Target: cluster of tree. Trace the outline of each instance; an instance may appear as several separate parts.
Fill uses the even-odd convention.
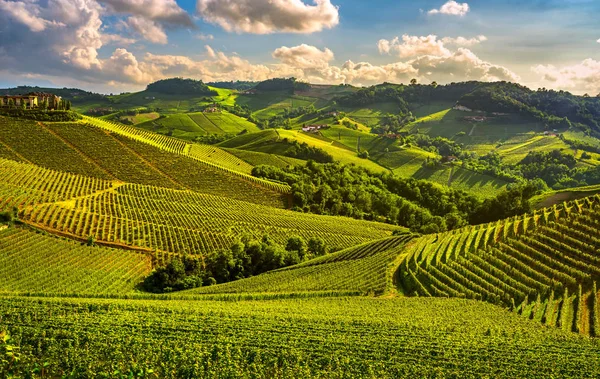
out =
[[[77,113],[72,111],[62,110],[51,111],[49,112],[41,110],[6,109],[0,110],[0,115],[5,116],[18,118],[27,119],[38,121],[61,122],[68,122],[75,121],[81,119],[81,116]]]
[[[0,89],[0,93],[10,95],[25,95],[33,92],[52,93],[65,99],[71,101],[81,101],[104,100],[106,99],[106,95],[90,92],[75,88],[69,88],[65,87],[61,88],[47,88],[35,86],[17,86],[19,87],[4,89]]]
[[[277,78],[271,79],[258,83],[255,87],[255,89],[265,92],[276,91],[284,91],[288,92],[292,94],[296,91],[305,91],[310,89],[310,84],[298,81],[294,77],[290,78]]]
[[[303,167],[292,167],[285,169],[268,166],[256,166],[252,172],[254,176],[271,179],[290,184],[292,191],[294,210],[319,214],[337,215],[369,220],[374,220],[407,227],[414,231],[424,233],[440,232],[461,227],[467,224],[491,217],[497,219],[505,217],[505,212],[501,214],[491,213],[479,199],[463,191],[455,190],[427,181],[403,178],[387,173],[374,174],[363,168],[339,163],[321,164],[310,161]],[[515,186],[511,190],[523,192],[525,197],[536,191],[525,190],[521,186]],[[516,215],[529,210],[525,202]],[[499,201],[513,201],[509,198],[499,198]],[[516,207],[507,206],[503,208],[516,210]]]
[[[408,114],[408,103],[417,104],[425,104],[434,101],[455,101],[476,89],[482,83],[471,81],[472,82],[454,83],[446,85],[438,85],[434,82],[429,85],[421,85],[416,83],[416,81],[411,81],[411,85],[395,84],[383,83],[383,84],[361,89],[353,93],[341,97],[337,100],[339,104],[352,107],[361,106],[365,106],[377,103],[388,102],[397,103],[402,114]]]
[[[297,141],[289,141],[286,137],[281,141],[289,146],[283,153],[283,155],[294,158],[305,160],[312,160],[321,163],[332,163],[334,160],[333,156],[326,151],[317,147],[311,146],[304,142],[301,143]]]
[[[309,259],[327,254],[331,251],[322,238],[314,237],[306,241],[302,237],[293,236],[288,239],[286,245],[282,246],[274,242],[269,236],[265,236],[260,240],[255,240],[248,236],[244,236],[236,242],[228,249],[222,249],[211,254],[203,260],[196,256],[184,256],[180,258],[175,258],[166,266],[158,268],[144,280],[143,287],[146,291],[157,293],[170,292],[237,280],[257,275],[272,270],[297,264]]]
[[[235,137],[236,135],[231,133],[228,133],[224,134],[207,134],[199,136],[194,137],[193,141],[199,143],[204,144],[213,145],[226,141]]]
[[[212,82],[208,83],[208,85],[215,88],[219,88],[243,91],[254,88],[258,82],[244,81],[237,81],[230,81]]]
[[[190,79],[176,78],[170,78],[157,81],[148,85],[146,91],[152,92],[173,95],[196,96],[217,96],[218,94],[216,91],[212,90],[205,84],[202,81]]]

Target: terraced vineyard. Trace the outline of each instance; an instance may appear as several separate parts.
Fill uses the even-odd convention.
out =
[[[189,293],[202,293],[206,294],[225,293],[251,293],[264,292],[275,293],[298,292],[318,292],[356,294],[382,294],[392,289],[393,285],[391,281],[392,272],[397,266],[398,259],[403,257],[402,250],[405,244],[412,239],[412,234],[405,234],[397,237],[393,237],[352,247],[339,252],[308,261],[295,266],[273,271],[251,278],[215,286],[207,287],[189,291]]]
[[[502,305],[547,325],[593,335],[600,335],[597,323],[599,317],[597,303],[599,295],[595,282],[600,279],[600,257],[598,253],[600,246],[600,195],[543,209],[532,214],[487,225],[466,228],[457,232],[425,237],[416,243],[409,252],[409,256],[403,263],[400,275],[406,291],[421,296],[463,297],[491,302]]]
[[[94,179],[56,172],[21,163],[0,159],[0,175],[5,179],[0,185],[0,209],[18,208],[22,219],[41,228],[83,239],[93,235],[98,241],[116,245],[122,244],[175,253],[206,254],[221,248],[227,248],[240,234],[249,233],[258,239],[267,233],[280,243],[284,243],[290,235],[295,234],[308,238],[320,235],[331,247],[345,248],[368,241],[388,236],[397,228],[389,225],[337,217],[319,216],[272,208],[231,199],[193,192]]]
[[[202,145],[187,145],[182,153],[170,152],[173,144],[170,140],[164,148],[155,147],[161,140],[154,141],[145,139],[147,134],[154,138],[154,133],[144,132],[134,139],[127,135],[78,123],[55,123],[39,124],[34,122],[19,120],[12,124],[8,122],[10,119],[0,117],[0,137],[0,154],[7,158],[23,162],[30,162],[44,167],[98,178],[158,186],[177,189],[187,189],[277,207],[288,207],[289,186],[256,178],[248,175],[252,168],[248,163],[220,149]]]
[[[21,359],[12,366],[20,373],[42,366],[47,377],[78,376],[192,378],[476,378],[488,377],[507,378],[598,377],[600,365],[600,346],[597,341],[561,331],[535,327],[533,323],[489,304],[461,299],[406,298],[380,299],[367,297],[236,301],[172,301],[28,298],[1,298],[0,317],[5,333],[0,347],[17,346]],[[8,366],[0,362],[0,376]]]
[[[110,179],[110,175],[91,161],[86,159],[59,138],[34,121],[17,120],[0,116],[0,149],[8,152],[2,156],[13,160],[16,155],[19,161],[31,162],[50,169],[106,179]]]
[[[91,247],[33,232],[24,228],[11,227],[0,232],[0,292],[23,293],[38,293],[101,294],[108,293],[112,294],[133,292],[136,285],[140,283],[151,271],[151,261],[149,256],[121,250]]]

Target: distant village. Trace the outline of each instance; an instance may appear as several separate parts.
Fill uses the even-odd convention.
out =
[[[67,109],[67,103],[62,101],[61,97],[50,93],[36,92],[32,92],[24,95],[6,95],[0,97],[0,108],[13,108],[30,110],[37,109],[45,109],[52,110]]]

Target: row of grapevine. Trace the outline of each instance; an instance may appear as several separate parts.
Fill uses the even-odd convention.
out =
[[[454,300],[404,298],[376,299],[367,297],[291,298],[281,297],[266,301],[170,300],[84,299],[3,297],[0,306],[2,325],[0,348],[18,346],[19,361],[0,360],[0,377],[17,376],[27,377],[29,372],[43,368],[45,377],[99,377],[220,378],[439,378],[597,378],[600,374],[600,348],[596,341],[537,326],[485,303]]]
[[[53,170],[58,170],[70,173],[77,174],[105,179],[112,179],[107,173],[96,165],[83,157],[58,137],[34,121],[13,119],[13,118],[0,117],[0,144],[9,148],[21,158],[15,160],[29,162]],[[9,155],[5,158],[13,159]]]
[[[307,239],[311,237],[322,237],[331,248],[345,248],[391,235],[396,228],[390,225],[338,217],[309,215],[196,192],[133,184],[116,183],[91,179],[63,173],[54,173],[28,165],[5,161],[7,167],[24,167],[32,172],[16,170],[7,182],[15,185],[0,184],[0,196],[13,188],[30,193],[31,189],[44,188],[49,192],[30,198],[26,195],[20,205],[27,200],[26,207],[21,207],[21,216],[23,220],[37,227],[84,239],[91,235],[99,241],[115,245],[126,245],[173,253],[206,254],[230,246],[235,239],[244,234],[249,234],[258,239],[269,234],[277,243],[284,244],[291,235],[298,235]],[[12,197],[0,198],[1,202],[11,201]]]
[[[147,143],[158,148],[170,152],[187,156],[211,167],[223,170],[230,174],[239,176],[247,180],[274,190],[284,193],[289,193],[291,189],[287,185],[256,178],[250,175],[251,166],[242,160],[229,153],[216,147],[197,144],[189,144],[183,141],[178,140],[141,129],[111,122],[91,117],[85,116],[83,121],[92,125],[127,137],[142,142]]]
[[[402,262],[402,274],[403,284],[407,292],[421,295],[464,297],[484,300],[511,308],[533,319],[543,319],[550,325],[562,324],[557,318],[560,313],[573,321],[562,321],[563,328],[579,332],[585,331],[589,334],[592,312],[584,312],[581,307],[587,307],[587,301],[595,281],[600,280],[600,195],[541,210],[528,215],[433,236],[426,236],[409,248],[409,256]],[[559,296],[564,293],[578,293],[576,297]],[[555,309],[545,311],[551,304]],[[579,307],[572,307],[573,301]]]
[[[412,235],[406,234],[401,236],[388,238],[354,247],[297,265],[269,272],[255,277],[211,287],[207,287],[189,291],[191,293],[213,294],[218,293],[257,293],[261,292],[276,293],[326,291],[334,291],[381,294],[391,289],[390,276],[391,278],[390,265],[400,254],[404,245],[411,240]]]
[[[103,293],[125,293],[134,291],[135,286],[150,272],[151,262],[149,257],[141,254],[110,249],[90,247],[73,242],[52,237],[21,228],[11,227],[0,232],[0,291],[23,293],[33,292],[94,294]]]

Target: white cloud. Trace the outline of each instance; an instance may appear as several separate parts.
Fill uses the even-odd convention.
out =
[[[445,37],[440,40],[445,44],[452,44],[463,47],[470,47],[479,44],[488,40],[487,36],[482,35],[472,38],[467,38],[459,36],[458,38]]]
[[[334,54],[330,49],[326,48],[323,51],[313,46],[303,44],[299,46],[289,48],[284,46],[275,50],[272,55],[274,58],[279,59],[282,63],[297,68],[308,69],[324,68],[328,66],[330,61],[334,60]]]
[[[209,40],[213,40],[214,38],[215,37],[211,34],[207,34],[199,33],[195,35],[194,34],[194,38],[205,41]]]
[[[402,58],[424,55],[447,56],[451,54],[442,41],[437,39],[437,36],[433,35],[425,36],[415,36],[403,35],[401,40],[397,37],[390,41],[382,39],[378,43],[379,52],[383,54],[392,54],[397,55]]]
[[[106,4],[112,13],[121,14],[126,14],[144,18],[144,19],[169,25],[193,28],[195,25],[189,14],[179,6],[175,0],[97,0],[101,3]]]
[[[33,32],[40,32],[45,30],[49,27],[65,26],[63,23],[52,20],[45,19],[40,16],[42,9],[38,4],[32,2],[10,1],[0,0],[0,10],[4,15],[28,27]]]
[[[127,26],[133,30],[138,34],[148,41],[153,43],[162,44],[168,44],[168,39],[166,34],[162,27],[153,21],[140,16],[133,16],[128,18],[126,22]]]
[[[600,43],[600,39],[599,39],[595,42]]]
[[[593,96],[600,93],[600,62],[593,59],[586,59],[580,63],[568,66],[558,67],[551,65],[540,65],[532,67],[532,71],[540,76],[540,84],[547,87],[557,89],[569,90],[579,94],[588,93]]]
[[[197,12],[208,22],[219,25],[228,32],[263,34],[267,34],[279,32],[300,33],[311,33],[332,28],[339,24],[339,15],[338,8],[332,4],[330,0],[314,0],[314,5],[307,4],[302,0],[197,0]]]
[[[443,14],[448,15],[463,16],[467,14],[470,10],[468,3],[459,3],[453,0],[447,2],[438,9],[433,9],[428,12],[428,14]]]

